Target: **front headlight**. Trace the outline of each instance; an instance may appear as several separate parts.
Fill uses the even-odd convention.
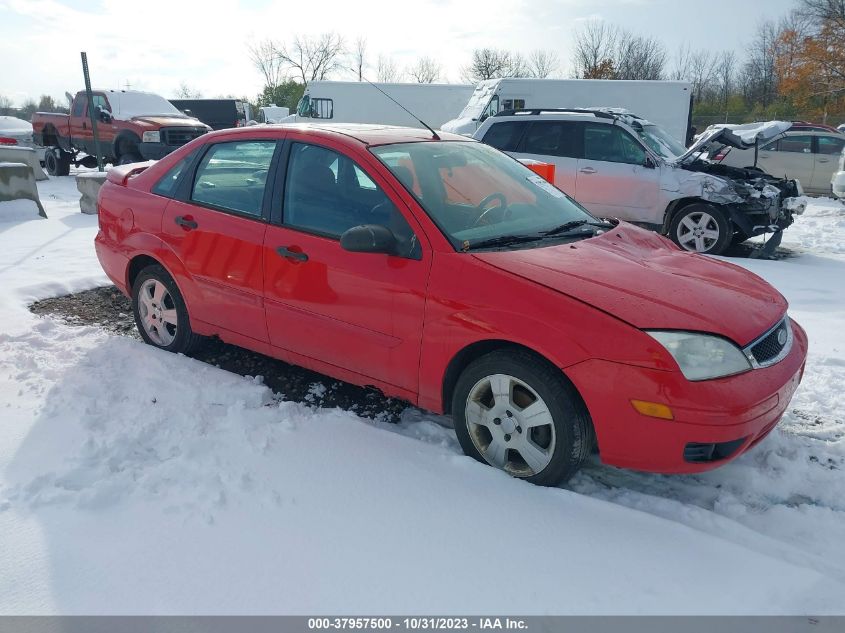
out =
[[[685,377],[692,381],[704,380],[732,375],[751,369],[750,363],[742,351],[734,344],[720,337],[704,334],[674,331],[647,331],[647,333],[659,342],[676,361]]]
[[[149,143],[160,143],[160,131],[145,131],[142,136],[142,142]]]

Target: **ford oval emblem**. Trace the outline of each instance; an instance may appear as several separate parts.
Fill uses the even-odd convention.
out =
[[[778,331],[777,340],[780,346],[784,346],[786,344],[787,340],[787,333],[785,329],[782,329]]]

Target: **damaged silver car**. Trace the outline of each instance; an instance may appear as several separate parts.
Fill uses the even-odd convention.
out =
[[[538,160],[555,165],[555,184],[598,217],[616,217],[663,233],[685,250],[719,255],[731,245],[757,235],[772,234],[761,254],[771,254],[780,242],[783,230],[793,222],[794,215],[803,212],[802,189],[797,181],[771,176],[758,169],[745,169],[726,166],[708,160],[705,149],[716,143],[747,149],[782,134],[783,124],[764,125],[754,129],[723,128],[706,132],[688,149],[658,126],[627,111],[609,108],[557,110],[519,110],[503,111],[485,121],[473,136],[518,158]]]

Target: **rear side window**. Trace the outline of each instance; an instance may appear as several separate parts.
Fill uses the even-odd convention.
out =
[[[817,136],[818,146],[818,153],[828,155],[839,155],[845,146],[845,139],[839,137],[829,136]]]
[[[566,121],[534,121],[526,134],[521,147],[521,152],[533,154],[576,158],[580,156],[580,124]]]
[[[170,198],[176,197],[177,190],[183,174],[185,173],[187,166],[191,164],[196,155],[196,151],[190,153],[185,157],[180,160],[168,170],[164,176],[153,186],[152,192],[158,195]]]
[[[484,143],[503,151],[517,151],[518,144],[528,124],[528,121],[507,121],[494,124],[487,130],[482,140]]]
[[[783,138],[764,148],[768,151],[774,151],[794,153],[812,153],[812,141],[813,137],[809,135],[797,135]]]
[[[645,149],[624,130],[616,126],[607,124],[588,124],[584,125],[584,155],[586,159],[592,160],[640,165],[644,164],[646,157]]]
[[[86,100],[86,96],[80,95],[76,97],[73,103],[72,116],[82,116],[84,112]]]
[[[198,167],[193,185],[191,200],[198,203],[255,217],[261,217],[265,187],[272,158],[276,148],[276,141],[240,141],[214,144],[209,148]]]

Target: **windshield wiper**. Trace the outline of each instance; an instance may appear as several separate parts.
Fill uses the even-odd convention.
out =
[[[587,225],[605,229],[609,229],[614,228],[615,225],[603,222],[595,222],[587,220],[574,220],[560,225],[549,230],[541,232],[541,235],[546,236],[558,235],[572,231],[580,227]]]
[[[542,235],[505,235],[493,238],[474,243],[464,242],[462,250],[466,251],[481,248],[504,246],[508,246],[523,243],[535,241],[542,239]]]

